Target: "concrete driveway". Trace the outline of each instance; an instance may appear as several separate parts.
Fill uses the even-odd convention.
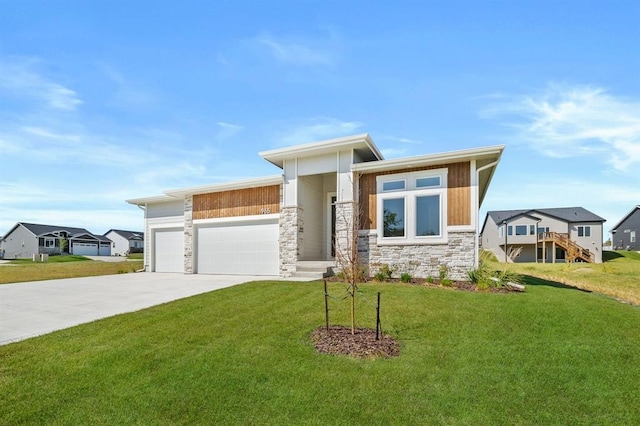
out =
[[[145,308],[198,294],[204,293],[250,281],[281,279],[276,277],[244,276],[192,275],[161,273],[133,273],[124,274],[32,282],[0,285],[0,345],[6,344],[103,318],[123,313],[136,311]]]

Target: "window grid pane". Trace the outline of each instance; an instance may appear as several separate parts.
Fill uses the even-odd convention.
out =
[[[422,196],[416,197],[416,236],[440,236],[440,195],[432,195],[430,196]]]
[[[383,182],[382,187],[383,185],[383,191],[388,191],[401,190],[405,189],[405,181],[403,180],[398,180],[400,181]]]
[[[404,198],[399,198],[397,199],[383,199],[383,237],[405,237],[405,202]]]
[[[416,179],[416,186],[417,188],[438,187],[440,186],[440,176],[438,176],[434,177],[420,178]]]

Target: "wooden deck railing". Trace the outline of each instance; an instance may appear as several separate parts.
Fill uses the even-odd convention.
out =
[[[549,242],[554,243],[565,250],[567,254],[567,262],[573,262],[576,260],[580,260],[591,263],[595,262],[595,255],[585,248],[584,248],[569,238],[569,234],[567,233],[548,232],[538,233],[538,242]]]

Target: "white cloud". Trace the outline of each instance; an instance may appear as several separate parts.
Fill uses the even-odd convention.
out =
[[[267,33],[265,33],[255,38],[255,42],[268,48],[269,52],[280,62],[299,66],[318,65],[329,65],[333,63],[334,59],[333,55],[328,48],[315,46],[311,47],[310,44],[320,44],[322,43],[306,41],[304,44],[300,42],[279,39]]]
[[[243,130],[242,126],[230,123],[219,121],[221,122],[217,122],[219,129],[217,136],[218,139],[226,139],[231,137]]]
[[[382,135],[377,138],[378,139],[383,140],[387,140],[393,142],[404,144],[410,144],[415,145],[422,144],[422,142],[408,138],[388,135]]]
[[[517,133],[511,138],[526,144],[548,156],[561,158],[582,155],[600,155],[617,170],[625,172],[630,171],[633,166],[640,165],[640,100],[613,96],[600,87],[580,86],[571,87],[563,85],[551,84],[544,91],[532,95],[522,96],[503,103],[496,103],[484,109],[480,114],[486,118],[507,117],[505,124],[516,129]]]
[[[281,136],[277,138],[277,146],[288,146],[313,142],[337,137],[348,136],[360,132],[364,125],[363,123],[354,121],[342,121],[334,118],[323,117],[310,119],[307,123],[294,125],[282,132]]]
[[[10,93],[20,98],[38,99],[51,109],[65,111],[74,111],[82,102],[76,92],[63,85],[53,81],[39,73],[34,69],[37,61],[33,59],[13,58],[9,59],[0,57],[0,93],[5,92]]]

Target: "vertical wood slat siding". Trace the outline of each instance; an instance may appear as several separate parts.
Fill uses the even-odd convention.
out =
[[[441,168],[448,168],[448,180],[447,197],[448,201],[447,222],[448,226],[467,225],[471,225],[470,187],[471,183],[470,174],[470,162],[464,162],[451,164],[399,170],[367,174],[362,175],[359,180],[360,193],[358,198],[361,208],[360,229],[375,229],[377,226],[376,214],[377,192],[376,177],[382,175],[411,172],[425,170]]]
[[[280,185],[269,186],[194,195],[193,200],[193,220],[204,219],[234,217],[242,216],[257,215],[268,213],[279,213],[280,209]]]

